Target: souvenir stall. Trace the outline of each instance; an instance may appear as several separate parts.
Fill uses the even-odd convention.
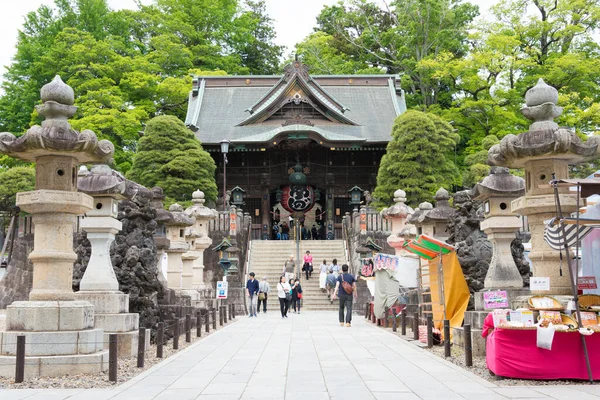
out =
[[[482,334],[486,339],[486,360],[488,368],[495,375],[512,378],[550,380],[555,379],[586,379],[590,381],[600,379],[600,296],[590,292],[597,289],[596,276],[581,276],[585,269],[580,268],[580,247],[584,238],[596,228],[600,228],[600,219],[580,215],[580,198],[600,192],[600,179],[565,179],[551,181],[555,193],[557,217],[547,222],[544,238],[551,248],[560,252],[565,265],[560,267],[559,273],[568,274],[572,287],[572,298],[566,306],[551,295],[535,295],[528,298],[528,307],[514,310],[501,309],[495,310],[486,317]],[[563,217],[558,192],[559,187],[575,187],[577,191],[577,211],[573,217]],[[531,282],[543,283],[547,278],[534,277]]]
[[[406,250],[419,256],[418,279],[420,315],[432,314],[434,327],[440,331],[443,327],[443,321],[447,319],[450,323],[450,327],[461,327],[463,322],[464,314],[467,308],[470,296],[470,292],[457,257],[453,247],[429,236],[422,235],[413,240],[406,242],[404,246]]]

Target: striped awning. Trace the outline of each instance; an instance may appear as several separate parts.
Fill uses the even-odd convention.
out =
[[[567,219],[559,220],[555,218],[544,222],[545,222],[546,226],[544,233],[544,239],[551,248],[555,250],[563,250],[565,245],[564,237],[566,236],[566,239],[568,247],[572,247],[577,245],[577,240],[581,241],[586,236],[595,228],[600,228],[600,224],[574,223],[572,219]],[[580,220],[581,223],[586,220]],[[564,227],[564,234],[563,231],[563,225]]]
[[[425,235],[422,235],[409,242],[405,242],[404,247],[406,250],[415,254],[424,259],[431,260],[439,256],[440,254],[444,255],[454,251],[453,247],[443,242]]]

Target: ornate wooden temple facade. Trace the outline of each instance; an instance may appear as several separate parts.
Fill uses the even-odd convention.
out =
[[[309,231],[313,224],[322,224],[329,237],[338,236],[342,217],[354,207],[350,202],[350,189],[358,187],[365,191],[373,191],[379,163],[389,141],[394,119],[406,110],[405,100],[396,75],[310,76],[308,67],[297,60],[286,67],[283,76],[198,76],[194,78],[189,100],[186,124],[196,135],[206,150],[212,153],[218,167],[217,178],[219,193],[223,194],[223,158],[220,145],[221,140],[230,140],[230,146],[226,171],[227,189],[238,187],[244,190],[244,203],[241,208],[252,215],[254,230],[271,233],[273,225],[291,214],[303,220]]]

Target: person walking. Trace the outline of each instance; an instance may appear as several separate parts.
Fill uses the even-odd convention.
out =
[[[328,298],[330,299],[330,303],[333,303],[334,291],[336,284],[336,277],[331,269],[329,269],[329,272],[326,279],[326,286],[328,293]]]
[[[312,264],[313,260],[313,258],[309,251],[307,250],[305,255],[304,256],[303,261],[303,265],[302,272],[303,270],[306,274],[306,280],[308,280],[312,273],[313,268]]]
[[[284,263],[283,270],[284,271],[282,271],[285,276],[286,280],[288,283],[291,279],[295,278],[295,264],[293,255],[290,255],[288,260]]]
[[[294,313],[300,313],[301,301],[302,297],[303,297],[301,284],[299,279],[297,279],[290,285],[292,289],[292,303],[294,311]]]
[[[339,275],[340,269],[339,265],[337,263],[337,259],[333,259],[330,268],[333,272],[336,278],[337,279]]]
[[[354,275],[348,273],[349,266],[345,263],[342,267],[342,272],[337,279],[337,280],[334,292],[334,299],[335,296],[339,297],[339,318],[340,326],[344,326],[344,321],[346,327],[350,327],[352,318],[352,308],[353,298],[357,298],[356,281]],[[344,319],[344,308],[346,308],[346,314]]]
[[[263,304],[263,313],[267,313],[267,304],[268,294],[270,291],[270,286],[268,282],[267,281],[267,277],[263,277],[263,280],[259,283],[259,287],[258,302],[257,311],[260,312],[261,305],[261,301]]]
[[[291,293],[290,295],[291,288],[286,279],[285,276],[281,276],[278,284],[277,285],[277,291],[280,305],[280,309],[282,318],[287,318],[288,303],[289,303],[288,299],[291,299]]]
[[[249,299],[249,317],[257,317],[257,307],[259,287],[259,282],[255,279],[255,275],[254,271],[249,273],[250,278],[247,282],[246,286]]]
[[[324,292],[326,291],[326,287],[327,273],[328,269],[326,260],[324,259],[322,264],[320,265],[319,286],[323,293]]]

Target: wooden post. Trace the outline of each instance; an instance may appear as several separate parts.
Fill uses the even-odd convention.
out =
[[[117,382],[118,352],[117,334],[109,334],[109,382]]]
[[[413,315],[412,325],[413,337],[414,340],[418,340],[419,338],[418,332],[419,320],[418,314],[416,311]]]
[[[225,305],[223,308],[223,315],[224,323],[227,324],[228,320],[227,311],[228,313],[228,305]]]
[[[223,327],[223,307],[221,306],[219,306],[219,326]]]
[[[210,314],[207,308],[204,313],[205,323],[205,332],[208,333],[210,332]]]
[[[15,383],[22,383],[24,380],[25,358],[25,351],[26,335],[17,335],[16,361],[15,378]]]
[[[470,324],[465,324],[464,327],[464,336],[465,358],[465,365],[470,368],[473,364],[472,357],[472,347],[471,328]]]
[[[370,304],[371,303],[367,302],[365,310],[365,319],[368,319],[369,316]]]
[[[187,314],[185,318],[185,323],[186,337],[186,341],[187,343],[191,343],[191,315],[189,314]]]
[[[396,315],[394,310],[392,308],[392,330],[393,332],[397,332],[397,320]]]
[[[214,308],[212,308],[212,325],[213,325],[212,329],[215,330],[217,329],[216,310],[215,308]]]
[[[432,315],[428,313],[427,318],[427,347],[429,348],[433,347],[433,322]]]
[[[407,326],[406,310],[402,310],[401,313],[401,335],[406,335],[406,324]]]
[[[178,317],[175,321],[174,328],[173,345],[173,349],[178,349],[179,347],[180,326],[180,321]]]
[[[235,304],[231,304],[231,311],[230,313],[233,319],[235,319],[236,315],[235,314]],[[265,301],[266,303],[266,298]]]
[[[163,354],[164,336],[164,322],[160,322],[158,323],[157,334],[157,358],[163,358]]]
[[[450,339],[450,329],[449,320],[444,320],[444,327],[443,325],[444,331],[444,351],[445,357],[450,357],[451,355],[451,351],[450,344],[451,346]]]
[[[199,310],[198,309],[196,316],[196,337],[201,337],[202,329],[202,323],[201,314]]]
[[[145,348],[145,337],[146,329],[144,328],[139,328],[138,341],[137,363],[137,367],[139,368],[143,368],[144,366]]]
[[[389,314],[389,309],[385,308],[384,311],[384,320],[382,324],[384,328],[388,328],[389,326],[389,318],[388,320]]]

